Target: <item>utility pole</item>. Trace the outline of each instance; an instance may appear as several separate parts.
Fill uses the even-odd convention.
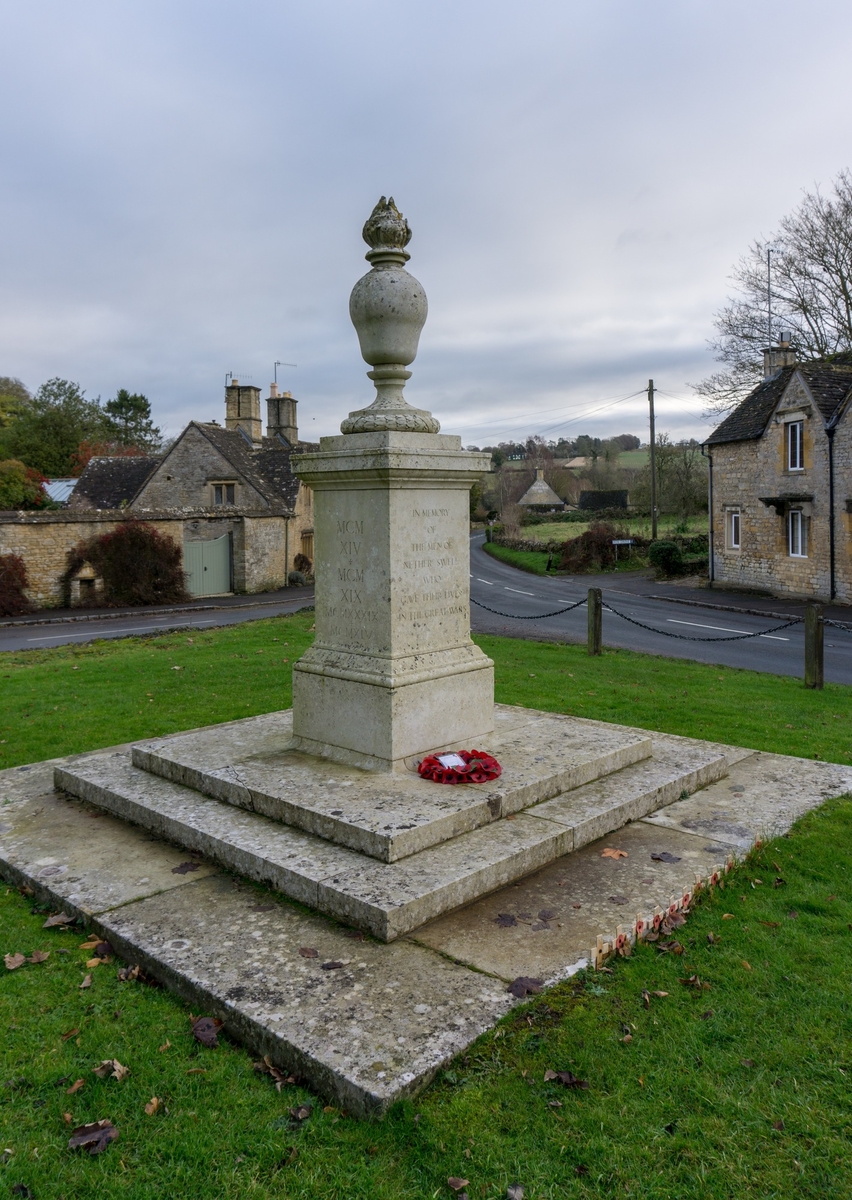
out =
[[[654,379],[648,379],[648,395],[650,415],[650,456],[652,540],[657,540],[657,516],[656,475],[655,432],[654,389]]]

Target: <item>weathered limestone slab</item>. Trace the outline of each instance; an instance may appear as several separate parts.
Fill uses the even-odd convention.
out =
[[[185,851],[153,839],[149,835],[86,804],[60,796],[53,789],[54,761],[25,768],[14,768],[0,773],[0,867],[5,878],[17,884],[33,887],[44,901],[54,903],[71,915],[88,915],[157,893],[171,892],[193,879],[204,878],[214,870],[208,864],[194,863],[191,873],[175,875],[175,869],[188,859]]]
[[[509,980],[526,975],[552,984],[586,965],[590,948],[600,934],[611,940],[619,924],[630,928],[638,913],[649,918],[657,906],[667,906],[672,895],[680,896],[684,886],[692,886],[696,872],[706,877],[726,860],[727,848],[707,848],[706,839],[639,821],[552,863],[539,872],[456,913],[446,915],[411,934],[413,940],[472,967]],[[628,859],[601,858],[601,850],[608,845],[627,851]],[[652,861],[651,853],[667,852],[681,861],[670,863]]]
[[[269,898],[238,881],[217,877],[182,890],[178,909],[167,895],[131,904],[97,918],[97,928],[128,960],[141,963],[185,999],[224,1020],[228,1032],[274,1062],[309,1081],[311,1087],[358,1116],[378,1115],[392,1102],[421,1089],[439,1069],[506,1013],[514,1002],[503,983],[474,972],[406,941],[389,946],[353,939],[332,922]],[[318,950],[316,959],[300,956],[301,947]]]
[[[654,745],[654,757],[604,777],[538,805],[529,811],[531,815],[571,825],[574,831],[574,849],[579,848],[630,821],[635,821],[677,800],[685,793],[691,793],[728,775],[728,759],[715,748],[685,738]]]
[[[710,842],[740,850],[747,849],[759,838],[765,839],[783,833],[802,815],[829,797],[841,795],[852,790],[852,767],[760,752],[753,752],[733,769],[729,777],[650,816],[648,820],[656,824],[695,834]]]
[[[570,718],[498,706],[498,729],[480,748],[496,755],[504,768],[501,777],[490,784],[442,787],[418,777],[413,762],[406,774],[365,771],[286,749],[291,713],[269,714],[134,745],[132,755],[134,765],[223,801],[281,821],[389,863],[398,860],[649,757],[653,745],[647,735],[623,733],[616,727]],[[61,786],[74,790],[66,772]]]

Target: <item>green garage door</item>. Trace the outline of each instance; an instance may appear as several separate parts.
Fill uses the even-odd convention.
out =
[[[197,597],[224,594],[232,591],[230,534],[226,534],[216,539],[207,541],[185,541],[184,546],[184,567],[187,577],[187,588],[192,596]]]

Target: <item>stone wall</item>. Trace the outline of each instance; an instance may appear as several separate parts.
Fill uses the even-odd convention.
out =
[[[713,471],[713,547],[716,583],[786,595],[830,599],[830,526],[828,440],[822,418],[805,393],[788,389],[761,439],[712,445]],[[835,587],[837,600],[852,602],[852,514],[847,513],[846,497],[852,497],[852,430],[848,417],[842,419],[835,436]],[[807,558],[791,557],[788,551],[786,514],[762,503],[759,497],[780,497],[793,494],[812,495],[813,500],[795,504],[803,509],[807,522]],[[804,471],[787,470],[785,428],[789,419],[802,419],[804,436]],[[729,546],[728,512],[737,507],[740,513],[740,550]]]
[[[288,518],[281,515],[198,513],[134,513],[132,518],[144,520],[182,547],[186,541],[212,540],[230,532],[233,538],[234,562],[234,588],[236,592],[254,593],[284,587],[299,548],[302,531],[312,528],[312,508],[309,488],[302,487],[295,517]],[[28,594],[35,605],[42,607],[55,607],[64,604],[63,577],[67,567],[69,553],[78,543],[111,531],[130,518],[126,511],[66,512],[45,513],[0,513],[0,554],[15,553],[25,562],[29,581]]]

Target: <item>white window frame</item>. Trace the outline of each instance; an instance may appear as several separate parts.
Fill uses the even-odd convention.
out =
[[[726,548],[730,550],[741,550],[741,509],[729,509],[726,513]]]
[[[791,509],[787,515],[787,541],[788,557],[803,558],[808,558],[807,533],[807,518],[801,509]]]
[[[788,471],[804,471],[804,440],[803,436],[804,420],[788,422],[786,426],[786,454]]]

